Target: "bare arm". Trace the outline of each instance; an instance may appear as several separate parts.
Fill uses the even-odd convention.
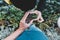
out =
[[[21,34],[24,30],[22,29],[17,29],[16,31],[6,38],[3,40],[15,40],[16,37]]]
[[[33,21],[38,20],[36,21],[42,22],[43,20],[42,15],[41,17],[41,12],[36,10],[37,11],[30,12],[26,12],[24,16],[23,17],[20,22],[19,27],[16,31],[6,38],[3,40],[15,40],[21,33],[33,23]],[[33,19],[30,21],[31,22],[27,24],[25,21],[27,17],[29,14],[30,13],[35,13],[39,16],[35,19]],[[40,19],[42,20],[39,20]]]
[[[15,40],[22,32],[32,24],[33,20],[31,20],[29,24],[25,23],[25,21],[27,17],[29,14],[27,11],[23,17],[20,22],[19,27],[16,31],[6,38],[3,40]]]

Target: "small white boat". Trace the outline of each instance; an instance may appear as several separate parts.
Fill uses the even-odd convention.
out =
[[[57,24],[60,29],[60,16],[57,21]]]

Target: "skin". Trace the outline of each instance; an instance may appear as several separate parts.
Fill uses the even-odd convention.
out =
[[[34,22],[32,21],[36,21],[37,20],[39,22],[43,22],[44,21],[41,15],[41,12],[37,10],[33,11],[30,11],[26,12],[22,19],[21,20],[19,24],[19,27],[16,31],[6,38],[3,40],[14,40],[26,29]],[[30,21],[31,22],[27,24],[25,21],[27,17],[29,14],[33,14],[34,13],[38,15],[39,16],[35,19],[33,19]],[[40,19],[40,20],[39,21],[39,19]]]

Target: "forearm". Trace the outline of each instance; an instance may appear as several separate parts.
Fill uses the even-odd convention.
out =
[[[3,40],[14,40],[25,30],[21,29],[17,29],[16,31],[6,38]]]

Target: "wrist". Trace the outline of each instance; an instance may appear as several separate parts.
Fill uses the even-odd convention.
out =
[[[24,31],[26,29],[24,28],[20,28],[18,29]]]

